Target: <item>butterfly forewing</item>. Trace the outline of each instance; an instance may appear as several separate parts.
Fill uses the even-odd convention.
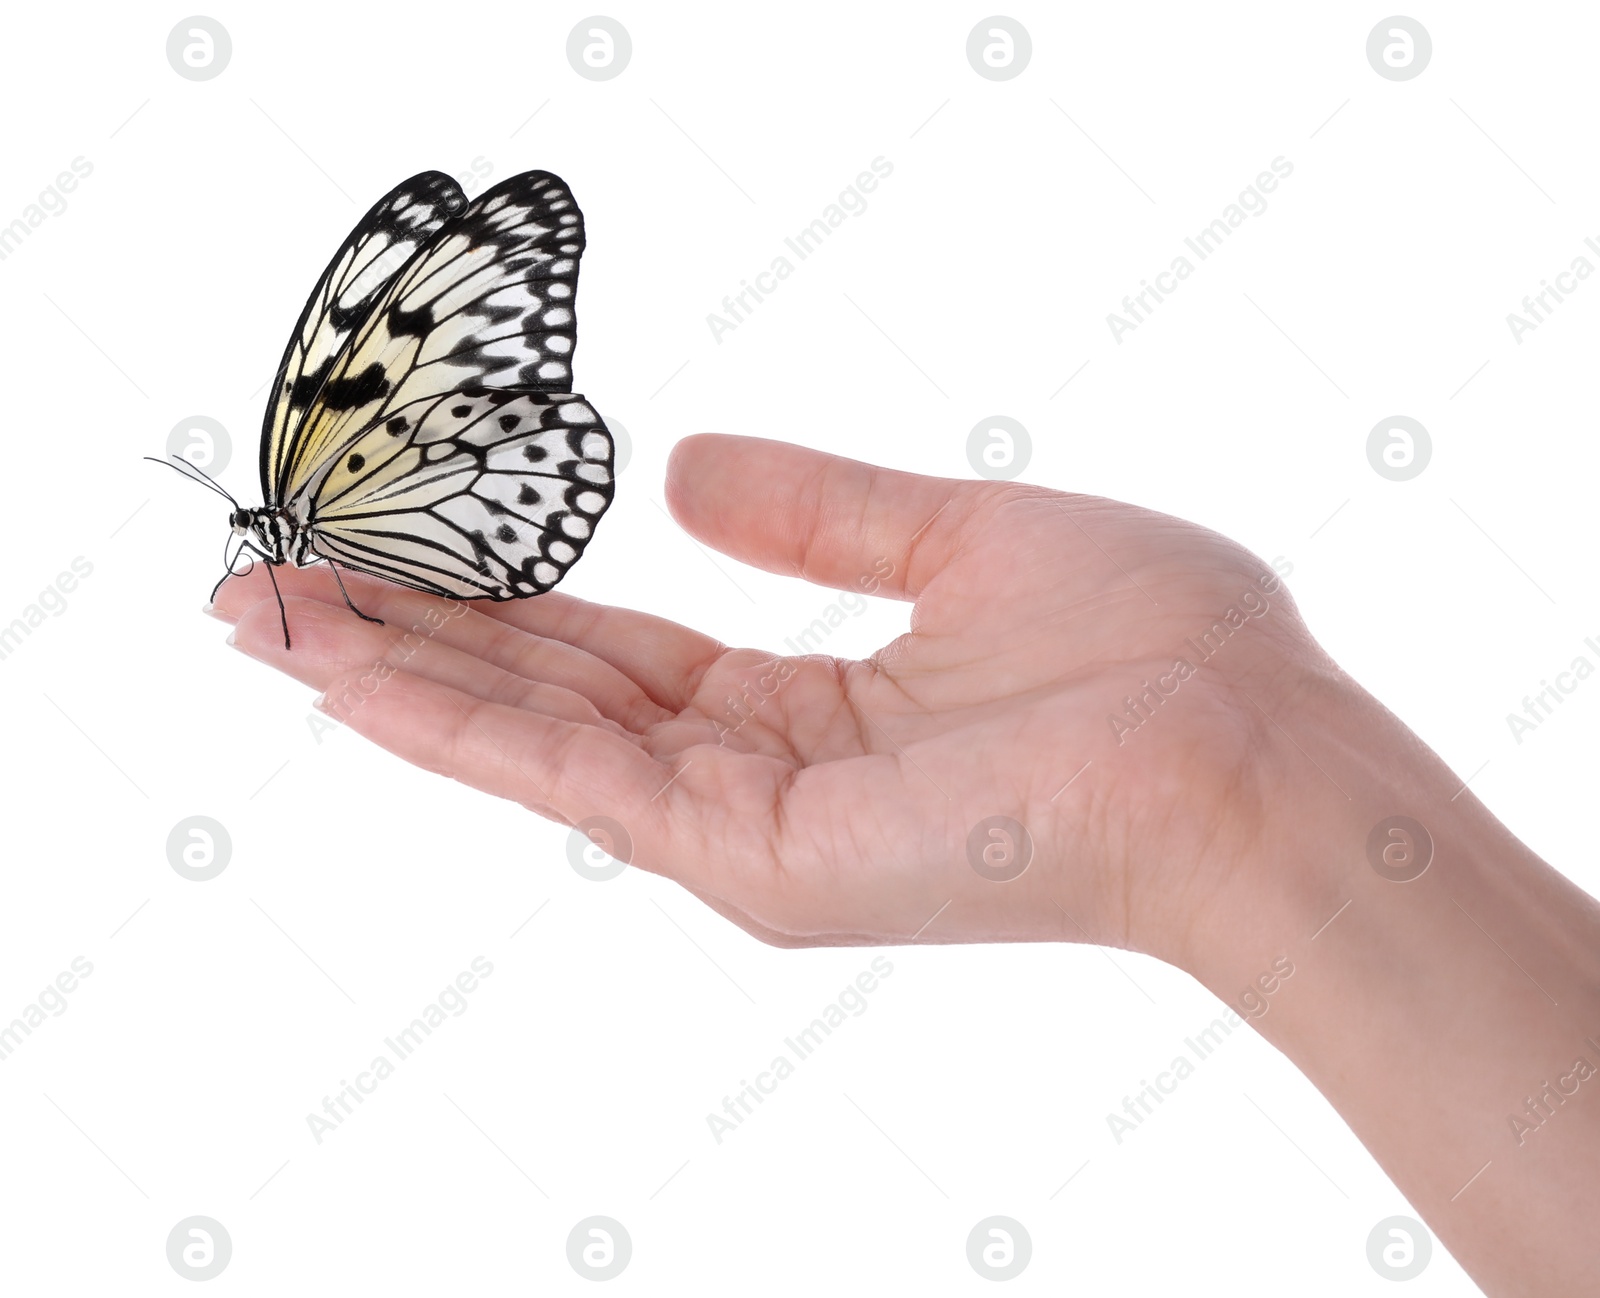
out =
[[[358,224],[335,255],[307,301],[282,358],[264,420],[261,450],[262,487],[267,504],[282,503],[287,497],[286,467],[296,455],[307,417],[351,339],[390,285],[443,227],[466,207],[466,198],[453,178],[432,170],[412,177],[381,198]]]
[[[612,440],[598,414],[577,394],[468,388],[400,406],[348,445],[318,474],[311,493],[313,546],[323,557],[418,589],[463,598],[519,598],[551,589],[581,554],[612,496]]]
[[[390,280],[335,360],[285,457],[280,483],[286,505],[307,494],[323,466],[355,438],[415,401],[478,385],[556,392],[569,390],[576,330],[574,297],[584,237],[582,216],[559,177],[538,171],[517,175],[494,187],[445,224],[400,273]]]

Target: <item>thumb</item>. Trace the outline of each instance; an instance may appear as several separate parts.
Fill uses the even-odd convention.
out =
[[[745,563],[834,588],[860,590],[865,580],[876,579],[875,594],[913,600],[954,554],[973,509],[992,484],[930,477],[892,470],[778,441],[719,434],[700,434],[683,439],[674,447],[667,470],[666,499],[675,519],[694,537]]]

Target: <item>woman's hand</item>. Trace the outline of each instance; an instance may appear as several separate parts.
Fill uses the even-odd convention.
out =
[[[910,631],[862,662],[731,648],[667,620],[552,594],[525,601],[450,605],[383,583],[347,578],[354,600],[383,627],[353,617],[326,569],[281,572],[295,647],[285,652],[266,572],[227,582],[215,612],[237,623],[236,646],[323,691],[327,710],[398,756],[571,824],[599,815],[619,822],[632,842],[631,863],[674,878],[758,936],[782,944],[1067,939],[1127,946],[1187,963],[1232,903],[1267,886],[1260,850],[1279,783],[1318,777],[1279,720],[1305,688],[1336,679],[1271,569],[1239,546],[1196,525],[1117,502],[1018,485],[925,478],[757,439],[702,435],[679,444],[669,468],[668,500],[679,521],[700,540],[747,563],[839,589],[914,601]]]
[[[914,600],[911,630],[862,663],[728,648],[667,620],[553,594],[510,604],[451,605],[364,580],[351,590],[382,628],[352,616],[326,570],[283,574],[295,649],[286,653],[266,573],[229,581],[217,602],[243,650],[322,690],[332,713],[397,755],[572,824],[600,814],[622,824],[634,863],[675,879],[756,935],[779,944],[1088,940],[1146,951],[1189,970],[1281,1048],[1326,1096],[1486,1291],[1510,1296],[1592,1292],[1600,1087],[1600,907],[1511,836],[1432,752],[1321,653],[1268,566],[1228,540],[1191,524],[1116,502],[1028,487],[922,478],[771,442],[708,435],[681,443],[671,461],[668,501],[691,534],[740,560],[829,586]]]

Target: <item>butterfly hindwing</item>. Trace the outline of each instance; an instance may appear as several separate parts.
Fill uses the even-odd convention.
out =
[[[312,547],[323,558],[415,588],[460,598],[516,599],[550,590],[579,557],[612,497],[613,439],[584,397],[573,394],[470,388],[406,403],[343,448],[335,462],[323,466],[310,490]]]
[[[276,375],[274,394],[268,403],[262,431],[261,458],[262,489],[268,504],[284,500],[285,473],[307,416],[354,333],[368,317],[384,290],[447,223],[468,206],[465,196],[451,176],[429,170],[402,182],[370,209],[340,247],[311,294],[294,329]]]
[[[326,460],[345,453],[346,444],[412,402],[475,386],[561,392],[571,387],[571,361],[576,335],[574,304],[579,261],[585,243],[582,216],[562,181],[548,172],[532,171],[516,175],[489,190],[440,227],[398,275],[393,277],[344,345],[284,454],[278,484],[285,506],[308,494]]]

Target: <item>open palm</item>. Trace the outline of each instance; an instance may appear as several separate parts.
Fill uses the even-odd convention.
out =
[[[674,878],[763,940],[787,944],[1040,939],[1094,940],[1178,959],[1218,899],[1286,763],[1302,761],[1280,723],[1298,692],[1337,671],[1313,643],[1272,571],[1240,546],[1193,524],[1111,501],[1010,484],[937,479],[886,470],[772,441],[706,435],[679,444],[669,469],[668,504],[691,534],[742,561],[832,587],[915,601],[910,630],[864,662],[729,648],[679,624],[554,593],[523,602],[450,604],[376,581],[350,581],[351,596],[383,627],[353,617],[325,568],[280,572],[295,647],[285,651],[266,573],[229,580],[215,603],[240,648],[319,689],[328,711],[400,757],[573,825],[608,818],[599,841],[634,864]]]

